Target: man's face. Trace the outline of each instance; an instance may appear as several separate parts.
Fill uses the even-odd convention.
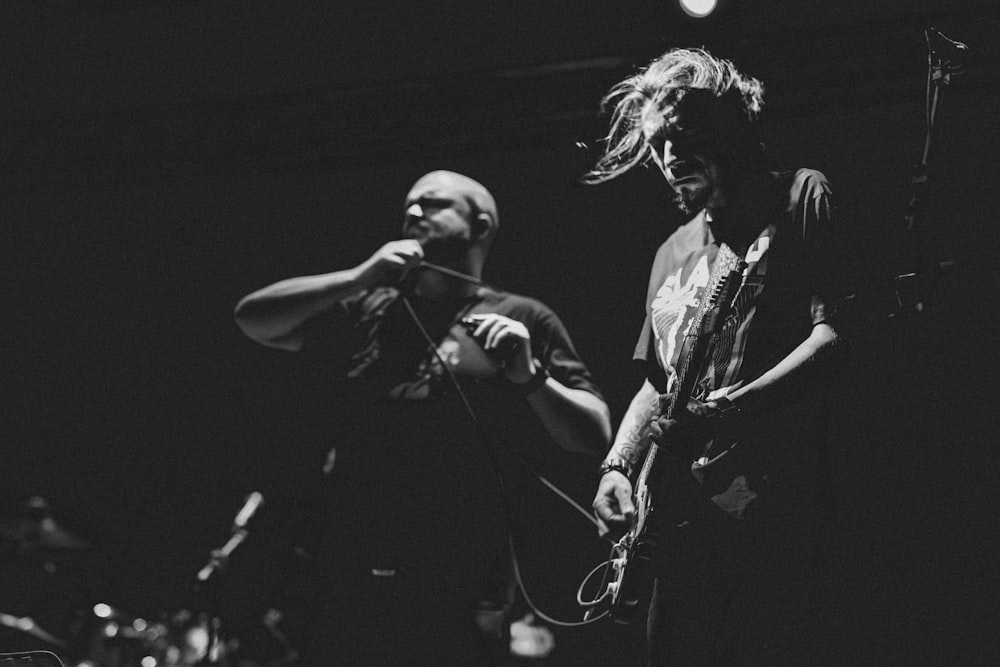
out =
[[[464,194],[444,177],[425,177],[414,185],[404,201],[405,213],[402,236],[420,241],[427,257],[430,261],[447,262],[461,258],[472,244],[473,229],[472,224],[473,212]]]
[[[733,151],[726,138],[731,134],[718,126],[717,118],[712,109],[699,109],[703,104],[691,105],[686,97],[680,104],[659,108],[652,104],[648,105],[643,114],[642,127],[645,140],[650,148],[651,158],[663,174],[667,182],[674,191],[678,205],[687,213],[693,213],[707,206],[721,206],[725,205],[724,169],[731,159]]]

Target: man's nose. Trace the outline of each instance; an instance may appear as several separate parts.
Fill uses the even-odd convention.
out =
[[[421,206],[418,203],[414,203],[407,208],[405,213],[408,218],[422,218],[424,214]]]

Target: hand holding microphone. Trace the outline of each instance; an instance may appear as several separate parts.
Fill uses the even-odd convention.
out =
[[[415,239],[402,239],[386,243],[381,247],[361,265],[362,274],[365,281],[372,286],[401,281],[415,268],[419,266],[424,256],[424,251],[421,243]]]

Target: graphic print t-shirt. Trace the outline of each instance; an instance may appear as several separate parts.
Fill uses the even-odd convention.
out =
[[[742,284],[732,305],[732,312],[713,348],[694,396],[704,400],[723,395],[757,377],[796,348],[823,314],[814,294],[829,304],[847,293],[841,261],[844,255],[843,240],[830,217],[830,187],[821,172],[803,169],[796,172],[774,174],[775,207],[762,231],[746,252]],[[684,340],[706,288],[721,247],[714,240],[703,211],[677,230],[658,250],[652,270],[647,295],[647,317],[635,351],[635,358],[647,362],[647,377],[661,394],[671,391]],[[799,447],[796,443],[808,438],[815,406],[800,406],[798,412],[791,406],[778,427],[761,435],[761,442],[741,443],[743,470],[729,469],[713,482],[719,494],[712,499],[729,515],[739,519],[747,506],[763,492],[788,481],[780,478],[800,474],[811,447]],[[714,442],[705,450],[708,459],[732,443]]]

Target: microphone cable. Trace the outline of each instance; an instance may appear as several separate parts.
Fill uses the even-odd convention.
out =
[[[502,471],[496,456],[497,447],[485,430],[452,368],[442,357],[437,345],[426,329],[406,295],[400,292],[400,298],[408,314],[449,379],[474,427],[477,437],[497,478],[501,496],[504,524],[515,581],[527,605],[536,616],[553,625],[561,627],[581,627],[597,622],[607,615],[606,611],[597,616],[580,621],[563,621],[547,615],[536,606],[527,591],[521,573],[513,536],[513,521],[508,504],[506,485]],[[598,521],[578,503],[538,472],[513,448],[505,448],[519,464],[596,526]],[[421,261],[420,268],[434,270],[481,287],[488,286],[483,280],[447,268]],[[581,590],[598,568],[608,566],[605,562],[592,570],[580,585]],[[578,589],[576,601],[581,602],[581,593]]]

